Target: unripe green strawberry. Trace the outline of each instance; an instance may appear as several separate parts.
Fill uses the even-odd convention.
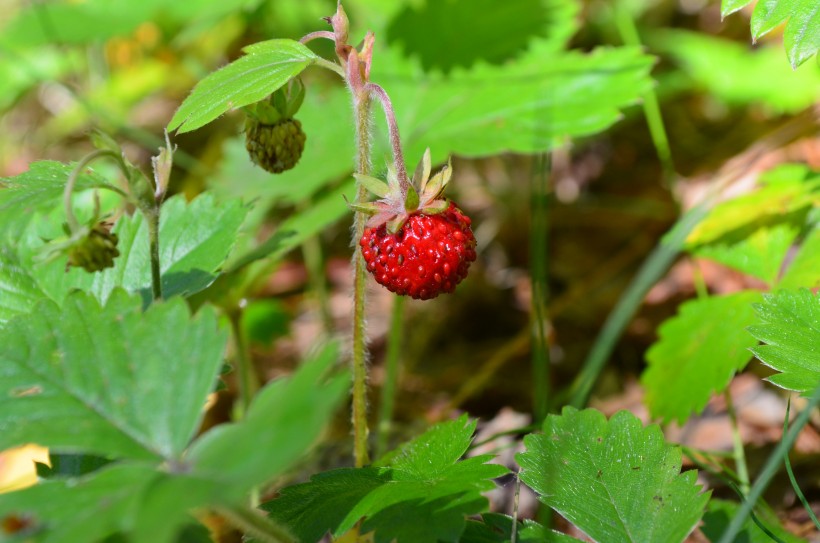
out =
[[[417,299],[431,299],[443,292],[452,292],[465,277],[471,264],[476,258],[476,241],[471,229],[471,220],[460,211],[452,201],[445,211],[432,214],[421,212],[411,214],[397,231],[391,235],[385,223],[375,227],[366,228],[360,242],[361,250],[368,269],[378,282],[396,294],[410,296]]]
[[[245,125],[246,148],[252,161],[264,169],[272,173],[280,173],[294,167],[300,159],[305,145],[306,137],[299,121],[295,119],[284,119],[272,124],[264,124],[258,119],[247,117]]]
[[[88,230],[88,234],[76,241],[68,250],[68,266],[81,267],[90,272],[96,272],[108,268],[113,267],[115,258],[120,254],[117,248],[118,236],[110,231],[104,223],[98,223],[92,229]]]

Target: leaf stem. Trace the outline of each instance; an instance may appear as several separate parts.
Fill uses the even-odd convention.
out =
[[[342,67],[335,63],[322,58],[316,58],[313,62],[318,66],[319,66],[334,72],[341,76],[343,78],[345,78],[345,72]]]
[[[378,437],[376,445],[376,458],[380,457],[386,450],[392,423],[397,385],[400,368],[401,344],[403,325],[404,296],[394,296],[387,347],[387,352],[385,358],[385,374],[381,397],[378,426]]]
[[[250,406],[252,400],[259,387],[258,381],[254,372],[248,350],[248,343],[241,326],[242,312],[242,308],[236,308],[228,313],[234,340],[234,344],[238,382],[240,410],[239,419],[244,418]]]
[[[155,301],[162,299],[161,271],[160,266],[159,241],[159,232],[160,206],[157,204],[150,209],[143,207],[140,208],[148,223],[149,243],[151,273],[152,287],[152,296]]]
[[[235,506],[216,507],[216,511],[233,525],[240,529],[246,534],[250,535],[256,540],[263,543],[298,543],[298,540],[284,527],[279,525],[255,510],[249,507]]]
[[[352,418],[354,438],[354,458],[356,467],[362,467],[369,463],[368,443],[367,400],[367,355],[365,313],[365,300],[366,272],[365,263],[358,242],[363,234],[367,217],[362,212],[355,212],[352,244],[354,248],[353,262],[354,272],[353,344],[352,369],[353,384],[352,399]],[[354,94],[354,112],[356,128],[356,146],[357,150],[356,167],[357,172],[367,176],[370,172],[370,93],[353,90]],[[367,190],[362,184],[357,182],[356,203],[363,203],[367,197]]]
[[[532,345],[531,354],[533,385],[533,413],[535,422],[539,423],[547,416],[550,393],[549,370],[550,361],[547,334],[549,324],[547,319],[548,273],[547,253],[548,219],[548,193],[550,158],[548,154],[544,153],[536,157],[531,182],[531,202],[530,255],[531,309]]]
[[[730,390],[727,386],[724,394],[732,430],[733,448],[733,456],[735,463],[739,484],[740,492],[745,496],[749,494],[750,483],[744,448],[739,428],[736,412]]]
[[[820,531],[820,522],[799,486],[793,472],[788,454],[784,455],[784,464],[790,481],[795,493],[801,502],[810,517],[819,531]],[[783,428],[783,434],[785,435],[788,430],[788,426],[790,410],[791,398],[788,399]]]
[[[120,157],[112,151],[108,150],[96,150],[82,158],[72,171],[66,183],[63,195],[63,201],[66,221],[72,234],[78,231],[81,227],[73,212],[72,200],[72,196],[77,180],[82,172],[90,163],[99,158],[104,157],[111,157],[118,161],[121,161]],[[127,194],[112,187],[104,187],[109,188],[126,198]],[[120,168],[125,172],[124,168]]]
[[[812,412],[820,403],[820,385],[814,391],[808,403],[771,454],[758,477],[752,486],[746,500],[731,521],[718,543],[729,543],[735,540],[749,514],[777,471],[783,458],[792,447],[799,433],[808,421]]]

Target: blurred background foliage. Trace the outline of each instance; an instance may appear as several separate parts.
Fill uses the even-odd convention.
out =
[[[456,295],[426,303],[408,303],[397,418],[407,424],[439,417],[446,407],[464,408],[474,416],[492,417],[504,406],[530,411],[529,373],[531,179],[545,167],[540,154],[552,151],[548,192],[548,342],[555,389],[560,391],[574,376],[601,324],[646,255],[725,163],[816,104],[820,93],[820,69],[814,58],[792,71],[785,57],[779,29],[752,45],[749,30],[751,7],[723,20],[716,0],[346,0],[353,42],[372,29],[378,37],[372,78],[386,88],[397,107],[408,163],[413,166],[428,145],[439,163],[453,153],[456,175],[450,194],[474,219],[481,258]],[[87,136],[96,127],[115,136],[135,163],[144,165],[163,141],[163,130],[181,101],[201,78],[241,55],[242,46],[270,38],[292,38],[326,27],[321,18],[334,12],[335,0],[93,0],[37,1],[0,0],[0,177],[19,175],[35,160],[74,161],[91,149]],[[269,257],[228,276],[204,295],[220,301],[229,313],[242,305],[241,332],[248,340],[261,380],[277,375],[324,333],[345,333],[348,328],[349,213],[341,195],[350,192],[353,149],[349,96],[332,74],[310,69],[303,76],[309,92],[299,115],[309,138],[301,164],[277,177],[251,165],[243,148],[241,112],[230,113],[203,128],[171,138],[179,146],[170,191],[191,198],[209,188],[218,200],[237,196],[253,203],[233,258],[259,247]],[[644,352],[656,338],[657,325],[703,282],[716,291],[760,285],[753,279],[722,268],[701,272],[676,268],[652,293],[628,329],[595,391],[598,398],[621,393],[644,369]],[[370,310],[375,389],[379,387],[390,297],[375,289]],[[805,139],[785,149],[771,144],[768,165],[794,159],[820,168],[820,146]],[[641,105],[659,101],[668,144],[653,138]],[[388,153],[382,115],[376,112],[377,152]],[[333,58],[332,45],[317,40],[309,46],[325,58]],[[211,416],[224,419],[230,402],[222,399]],[[270,238],[277,230],[294,234]]]

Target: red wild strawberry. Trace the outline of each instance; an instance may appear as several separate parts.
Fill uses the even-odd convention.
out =
[[[417,213],[409,216],[406,223],[394,234],[389,233],[385,224],[375,228],[366,228],[360,242],[362,253],[369,270],[378,282],[396,294],[410,296],[416,299],[431,299],[443,292],[453,292],[457,284],[466,277],[470,265],[476,258],[476,242],[470,226],[471,222],[451,201],[449,206],[444,212],[432,215]]]
[[[374,202],[352,205],[355,209],[372,215],[366,226],[359,244],[368,270],[380,284],[397,294],[410,296],[416,299],[431,299],[443,292],[452,292],[465,277],[471,264],[476,258],[476,241],[470,226],[472,222],[454,203],[440,197],[453,172],[450,163],[430,179],[430,154],[428,148],[414,175],[412,184],[400,182],[392,169],[388,168],[388,184],[374,178],[356,174],[356,178],[368,189],[382,198]]]

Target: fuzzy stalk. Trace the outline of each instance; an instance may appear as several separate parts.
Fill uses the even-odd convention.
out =
[[[162,299],[162,291],[160,265],[159,246],[159,230],[160,210],[159,205],[155,205],[152,209],[142,209],[143,214],[148,224],[149,244],[151,274],[152,286],[152,295],[154,300],[158,300]]]
[[[388,95],[382,87],[373,83],[368,83],[364,86],[366,91],[377,98],[381,104],[384,111],[388,128],[393,158],[397,176],[403,195],[407,193],[409,186],[407,171],[402,152],[401,141],[394,108]]]
[[[400,369],[401,344],[403,325],[404,296],[394,296],[385,362],[385,374],[380,403],[378,429],[378,436],[376,446],[376,457],[378,458],[386,451],[390,434],[395,404],[395,398]]]
[[[367,354],[365,312],[366,265],[357,241],[362,237],[367,219],[366,215],[358,211],[354,214],[353,237],[352,244],[354,248],[353,264],[354,270],[353,348],[352,365],[352,419],[354,439],[354,458],[356,468],[369,464],[368,438],[369,432],[367,417]],[[370,97],[368,93],[354,89],[354,112],[356,128],[356,171],[364,175],[370,175]],[[367,198],[367,189],[357,182],[356,203],[364,203]]]
[[[740,433],[737,416],[732,396],[728,386],[724,393],[727,409],[732,429],[733,447],[733,456],[735,463],[739,484],[739,489],[744,497],[748,495],[750,488],[750,480],[746,460],[745,451]]]
[[[108,150],[97,150],[86,155],[71,172],[64,188],[63,199],[64,209],[67,223],[72,234],[81,228],[73,212],[72,197],[76,182],[83,170],[95,160],[102,157],[111,157],[117,162],[124,174],[126,169],[121,165],[121,159],[115,152]],[[128,195],[122,191],[112,186],[105,185],[101,188],[107,188],[116,192],[128,200]]]

